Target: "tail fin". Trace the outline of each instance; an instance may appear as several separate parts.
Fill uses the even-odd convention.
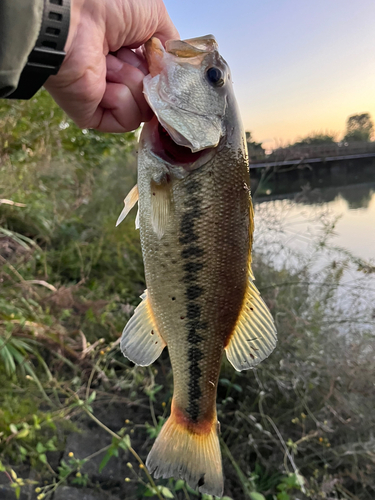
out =
[[[194,489],[198,487],[200,492],[221,497],[223,493],[223,482],[221,454],[217,430],[218,426],[216,412],[212,422],[203,424],[188,424],[184,418],[179,418],[180,411],[172,405],[172,414],[162,428],[147,458],[146,465],[149,471],[154,474],[155,478],[166,478],[173,477],[183,479]]]

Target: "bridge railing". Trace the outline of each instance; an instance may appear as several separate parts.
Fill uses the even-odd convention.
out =
[[[272,151],[273,152],[262,159],[258,159],[252,162],[253,163],[268,161],[272,162],[276,161],[299,160],[303,160],[311,158],[319,158],[323,159],[327,157],[356,155],[370,153],[375,153],[375,142],[353,142],[349,143],[338,143],[315,146],[292,146],[284,148],[278,148]]]

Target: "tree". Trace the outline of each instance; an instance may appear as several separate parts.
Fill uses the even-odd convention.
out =
[[[371,117],[369,113],[362,113],[349,116],[347,120],[346,127],[346,134],[343,140],[347,142],[370,142],[372,135],[374,126]]]
[[[265,155],[265,151],[262,147],[262,143],[258,143],[255,141],[253,141],[251,132],[246,131],[246,139],[248,151],[248,153],[250,161],[256,161],[262,159],[264,159]]]
[[[304,138],[301,138],[291,146],[316,146],[329,144],[333,144],[335,143],[335,139],[334,135],[329,134],[325,134],[317,132],[314,132]]]

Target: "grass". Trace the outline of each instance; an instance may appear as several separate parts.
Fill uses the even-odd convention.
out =
[[[117,229],[114,224],[123,206],[121,202],[136,180],[135,141],[134,134],[114,135],[78,130],[43,92],[29,102],[0,105],[0,300],[0,472],[18,495],[27,486],[36,489],[39,500],[49,497],[65,483],[77,487],[95,486],[84,466],[100,455],[99,469],[104,470],[110,460],[129,460],[128,475],[119,479],[125,486],[127,500],[149,497],[185,499],[201,497],[179,480],[152,481],[145,470],[143,462],[168,412],[172,393],[172,380],[167,352],[150,368],[135,367],[119,354],[118,339],[145,286],[138,232],[134,228],[134,214]],[[253,371],[238,373],[225,361],[217,394],[227,498],[260,500],[325,499],[371,500],[375,497],[374,386],[374,325],[356,305],[364,291],[351,289],[352,304],[339,306],[337,299],[345,268],[372,269],[343,251],[311,278],[315,258],[329,244],[321,239],[310,261],[293,255],[293,265],[273,265],[276,248],[267,248],[254,254],[254,270],[258,285],[276,320],[280,343],[272,356]],[[78,429],[83,417],[110,435],[108,444],[86,456],[69,456],[55,464],[52,455],[66,453],[66,435]],[[121,404],[128,417],[116,431],[105,423],[106,414]],[[25,479],[22,467],[33,470],[33,479]]]

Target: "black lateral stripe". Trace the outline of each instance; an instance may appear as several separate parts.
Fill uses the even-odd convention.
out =
[[[194,261],[190,262],[185,263],[183,267],[185,272],[188,274],[193,274],[198,272],[203,268],[203,264],[201,262],[197,262]]]
[[[201,311],[201,307],[200,305],[193,302],[194,303],[188,303],[187,308],[187,318],[190,320],[199,320]]]
[[[189,344],[193,344],[195,345],[202,341],[203,339],[197,332],[197,327],[195,322],[189,322],[188,325],[189,330],[188,331],[188,340]]]
[[[185,293],[188,300],[191,301],[192,301],[196,299],[202,295],[203,291],[203,289],[198,285],[190,285],[192,286],[188,286]]]
[[[189,373],[188,394],[188,404],[186,411],[192,421],[197,421],[200,413],[200,406],[199,401],[202,395],[200,384],[202,373],[200,366],[200,362],[204,356],[204,354],[198,345],[204,340],[200,332],[208,328],[208,324],[200,321],[202,307],[197,300],[204,294],[204,290],[197,282],[199,278],[199,273],[204,266],[200,259],[204,254],[204,250],[199,246],[199,236],[196,231],[196,223],[202,215],[202,208],[201,210],[202,199],[200,196],[201,186],[196,180],[190,178],[185,181],[186,199],[184,203],[186,210],[181,219],[179,241],[182,246],[181,256],[184,260],[183,269],[185,273],[183,277],[183,282],[185,285],[185,296],[187,300],[186,320],[185,327],[187,332]]]
[[[199,183],[194,179],[187,179],[185,183],[185,189],[187,193],[192,195],[197,194],[200,190],[201,187]]]
[[[199,361],[203,358],[203,354],[199,348],[193,345],[188,352],[190,381],[189,386],[189,405],[186,411],[195,422],[198,418],[199,414],[199,406],[198,399],[202,396],[202,392],[200,388],[199,381],[202,373],[199,367]]]
[[[182,259],[188,259],[192,257],[199,257],[203,256],[204,252],[202,248],[196,246],[192,246],[185,248],[181,253]]]

